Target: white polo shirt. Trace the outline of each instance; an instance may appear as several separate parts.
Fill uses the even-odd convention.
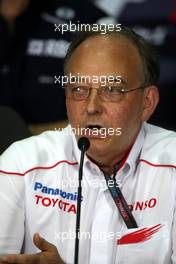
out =
[[[176,191],[176,133],[151,125],[144,123],[138,136],[123,166],[117,174],[116,179],[138,225],[136,229],[128,229],[122,219],[107,187],[102,171],[86,157],[84,165],[81,213],[81,219],[79,259],[79,263],[90,264],[163,264],[176,263],[176,223],[175,219]],[[75,136],[68,133],[69,126],[62,132],[52,131],[14,143],[0,158],[0,254],[19,253],[23,247],[23,252],[28,253],[38,252],[32,241],[33,235],[36,231],[47,240],[56,245],[59,253],[64,261],[69,264],[74,263],[74,254],[76,213],[78,174],[80,155]]]

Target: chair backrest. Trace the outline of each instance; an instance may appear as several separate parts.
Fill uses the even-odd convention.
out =
[[[0,154],[2,154],[8,147],[10,145],[14,142],[28,137],[31,136],[31,132],[29,130],[27,126],[23,120],[19,115],[19,114],[12,109],[8,107],[4,106],[0,106]]]

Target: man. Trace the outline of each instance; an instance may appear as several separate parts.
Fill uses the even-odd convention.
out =
[[[0,206],[1,210],[0,225],[0,253],[13,255],[2,257],[2,263],[74,263],[74,235],[75,228],[78,174],[80,156],[80,152],[77,146],[77,140],[83,135],[90,139],[90,147],[85,155],[81,211],[80,245],[79,252],[79,263],[93,264],[106,263],[128,263],[132,264],[147,263],[176,263],[175,236],[175,218],[174,214],[176,190],[175,182],[175,159],[176,133],[146,123],[156,108],[159,98],[157,84],[159,72],[155,54],[151,47],[145,42],[143,38],[126,28],[122,28],[121,31],[109,31],[105,34],[93,31],[81,33],[72,44],[68,51],[65,63],[65,74],[71,76],[66,86],[66,101],[68,117],[71,125],[61,132],[47,132],[40,135],[14,144],[2,155],[0,163],[1,180],[0,191]],[[113,200],[108,179],[113,179],[118,183],[115,190],[120,189],[136,223],[138,228],[126,228],[128,208],[117,207]],[[106,81],[102,83],[103,75]]]

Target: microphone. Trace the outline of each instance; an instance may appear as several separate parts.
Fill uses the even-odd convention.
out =
[[[80,163],[79,170],[79,181],[78,188],[77,205],[76,223],[76,230],[75,245],[74,260],[74,264],[78,264],[79,245],[79,240],[80,224],[81,206],[82,187],[81,184],[83,172],[83,168],[84,156],[85,152],[89,149],[90,145],[90,143],[89,139],[85,137],[81,137],[78,141],[78,148],[80,149],[81,153]]]
[[[78,147],[80,150],[85,152],[85,151],[89,149],[90,145],[90,143],[89,139],[85,137],[81,137],[78,141]]]

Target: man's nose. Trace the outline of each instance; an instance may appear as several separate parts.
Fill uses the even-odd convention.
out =
[[[102,112],[102,102],[98,94],[97,90],[99,89],[95,88],[92,88],[94,89],[91,89],[89,96],[87,99],[87,113],[90,114],[98,114]]]

